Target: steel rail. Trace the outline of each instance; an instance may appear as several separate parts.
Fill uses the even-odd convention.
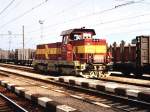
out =
[[[12,100],[6,96],[4,94],[0,93],[0,97],[4,98],[6,101],[13,105],[14,108],[18,110],[15,111],[20,112],[28,112],[28,111],[16,103]]]

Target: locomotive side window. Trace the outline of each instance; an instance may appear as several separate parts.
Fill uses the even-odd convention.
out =
[[[67,44],[68,42],[68,36],[64,36],[62,42],[63,44]]]

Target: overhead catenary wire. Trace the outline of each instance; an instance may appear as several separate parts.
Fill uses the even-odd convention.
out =
[[[79,4],[85,3],[87,1],[82,0],[76,3],[71,5],[72,6],[67,7],[60,11],[53,14],[53,16],[62,14],[71,10],[74,8],[78,8],[76,7],[80,5]],[[49,18],[45,17],[44,20],[45,21]],[[46,18],[47,18],[47,19],[46,20]]]
[[[0,16],[1,15],[13,4],[15,0],[13,0],[0,12]]]
[[[146,16],[150,15],[150,13],[146,13],[138,15],[127,17],[121,18],[113,20],[102,22],[91,25],[92,26],[102,25],[109,24],[113,23],[127,20],[132,19],[137,19],[137,18]]]
[[[114,33],[114,30],[119,30],[120,31],[120,28],[128,28],[129,29],[129,28],[132,28],[133,26],[137,26],[137,25],[150,24],[150,21],[145,21],[145,22],[137,22],[137,23],[133,23],[134,24],[120,25],[120,26],[115,26],[110,28],[105,28],[105,31],[107,29],[107,31],[110,31],[110,30],[108,30],[108,29],[115,29],[113,30]],[[129,27],[130,26],[130,27]],[[112,30],[111,31],[112,31]]]
[[[43,19],[41,20],[46,21],[49,19],[49,16],[53,16],[54,17],[58,15],[61,15],[65,13],[74,9],[75,8],[77,8],[77,6],[82,5],[80,4],[87,2],[82,0],[81,1],[71,5],[72,6],[66,7],[60,11],[57,12],[53,14],[49,15],[48,16],[43,18]],[[31,25],[26,26],[26,28],[31,28],[29,27],[33,26],[33,24]]]
[[[124,31],[120,32],[119,30],[119,32],[115,32],[107,34],[106,36],[112,35],[115,34],[120,34],[127,33],[125,34],[130,33],[137,33],[138,30],[138,32],[145,31],[149,31],[150,29],[150,28],[146,28],[144,29],[136,29],[128,31]]]
[[[145,1],[140,3],[150,5],[150,2],[148,2],[144,0]]]
[[[127,3],[129,4],[125,4],[119,5],[114,7],[99,11],[88,14],[74,18],[64,21],[57,23],[53,23],[55,24],[48,25],[44,27],[43,28],[43,29],[47,29],[53,27],[63,24],[64,24],[74,21],[80,20],[81,18],[90,17],[96,15],[102,14],[106,12],[114,10],[125,6],[133,4],[142,2],[143,1],[145,0],[138,0],[140,1],[132,2]],[[38,28],[38,29],[27,32],[29,34],[40,30],[40,28]]]
[[[10,35],[11,34],[4,34],[0,34],[0,36],[6,36]],[[18,36],[22,36],[22,34],[12,34],[11,35]],[[3,37],[0,37],[1,38]]]
[[[17,4],[13,5],[13,7],[9,8],[9,11],[7,11],[7,14],[0,17],[3,18],[5,17],[5,19],[7,15],[8,16],[10,12],[14,11],[15,7],[16,9],[23,1],[24,0],[20,0]],[[12,8],[13,10],[11,10]]]
[[[26,11],[20,15],[12,19],[6,23],[4,23],[1,27],[0,25],[0,29],[11,23],[15,22],[17,20],[23,17],[27,14],[38,8],[47,2],[49,0],[46,0],[36,5],[30,9]]]

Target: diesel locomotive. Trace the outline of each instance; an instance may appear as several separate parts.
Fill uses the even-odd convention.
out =
[[[46,72],[52,72],[56,73],[80,76],[92,78],[98,78],[105,74],[107,74],[108,69],[108,65],[110,61],[110,54],[108,51],[107,47],[107,43],[105,39],[94,39],[93,35],[96,35],[94,29],[76,28],[75,29],[71,29],[61,32],[62,42],[51,43],[38,45],[37,46],[35,58],[33,65],[34,69]]]

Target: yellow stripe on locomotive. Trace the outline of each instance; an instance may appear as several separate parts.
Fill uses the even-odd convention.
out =
[[[100,53],[106,53],[107,51],[106,45],[87,45],[83,46],[78,46],[74,47],[74,48],[77,54],[78,53],[93,53],[91,54]]]

